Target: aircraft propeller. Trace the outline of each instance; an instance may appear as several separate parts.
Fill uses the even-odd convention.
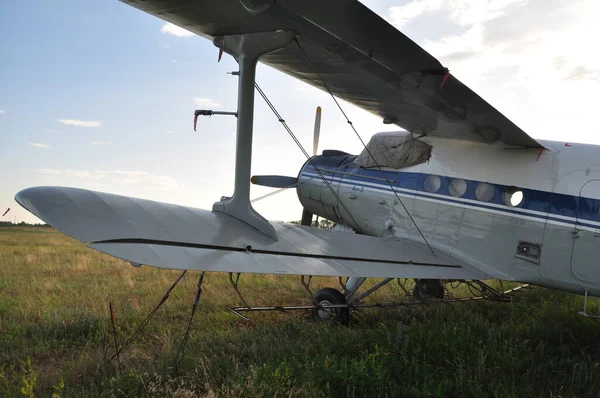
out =
[[[320,133],[321,119],[321,108],[319,105],[316,109],[315,121],[313,139],[313,156],[316,156],[318,152],[318,146]]]
[[[258,176],[251,176],[251,183],[257,185],[275,188],[288,188],[295,187],[299,180],[295,177],[284,176],[274,175],[260,175]]]
[[[297,186],[299,178],[295,177],[272,175],[259,175],[257,176],[252,176],[251,180],[252,184],[275,188],[291,188]],[[316,156],[318,152],[318,147],[320,134],[321,118],[321,108],[319,105],[316,110],[315,119],[313,138],[313,156]],[[312,223],[313,214],[304,209],[302,215],[301,225],[306,225],[310,226]]]

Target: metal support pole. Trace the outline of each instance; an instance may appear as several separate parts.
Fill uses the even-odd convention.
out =
[[[588,289],[584,289],[584,302],[583,311],[579,312],[578,314],[586,317],[593,318],[600,318],[600,315],[591,315],[587,313],[587,305],[589,296],[588,295]]]
[[[314,294],[310,288],[310,284],[312,279],[312,275],[309,276],[308,281],[307,283],[305,280],[305,275],[301,275],[301,283],[305,290],[308,294],[311,299],[314,299]]]
[[[352,296],[360,287],[366,280],[368,278],[364,277],[349,277],[346,282],[343,292],[343,293],[346,297],[347,300],[352,297]]]
[[[386,278],[364,292],[350,300],[352,302],[360,302],[360,301],[368,296],[388,283],[395,279],[396,278]]]
[[[237,273],[237,276],[235,281],[234,281],[232,272],[230,272],[229,275],[229,280],[240,300],[245,307],[249,307],[248,303],[247,302],[239,289],[238,285],[240,276],[241,276],[241,273]]]
[[[214,204],[213,211],[227,214],[244,222],[257,229],[273,239],[278,240],[275,230],[267,220],[254,210],[250,202],[250,187],[253,125],[255,76],[257,62],[262,55],[287,47],[295,36],[293,31],[276,31],[223,36],[216,36],[213,44],[235,57],[239,65],[237,134],[236,139],[236,154],[235,183],[233,196]]]

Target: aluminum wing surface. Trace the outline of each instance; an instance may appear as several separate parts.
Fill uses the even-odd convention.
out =
[[[221,35],[283,30],[296,31],[298,41],[310,59],[310,63],[297,44],[293,43],[285,49],[262,57],[260,61],[320,89],[324,88],[314,69],[323,77],[333,94],[385,119],[411,132],[488,143],[500,141],[510,146],[523,147],[543,147],[475,93],[447,72],[441,63],[383,19],[356,0],[122,0],[126,3],[209,39]]]
[[[273,223],[280,240],[275,241],[239,220],[221,213],[134,198],[66,187],[34,187],[19,192],[15,198],[18,203],[51,226],[101,252],[135,263],[165,268],[209,271],[303,275],[454,279],[487,279],[491,277],[473,269],[461,266],[442,256],[434,256],[424,248],[404,241],[364,236],[281,223]]]

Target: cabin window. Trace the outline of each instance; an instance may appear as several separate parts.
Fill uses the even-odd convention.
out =
[[[424,190],[431,193],[435,193],[440,189],[441,185],[441,180],[439,176],[434,175],[430,175],[424,179]]]
[[[488,202],[492,200],[495,194],[495,186],[487,183],[481,183],[476,187],[475,191],[475,195],[477,199],[481,201]]]
[[[504,204],[508,206],[515,207],[519,206],[522,202],[524,197],[524,193],[521,189],[514,187],[507,187],[504,191],[502,198]]]
[[[467,184],[465,180],[461,179],[453,179],[450,183],[448,188],[449,192],[452,196],[458,197],[462,197],[466,192],[467,188]]]

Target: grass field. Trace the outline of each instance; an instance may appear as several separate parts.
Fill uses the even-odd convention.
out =
[[[0,396],[42,396],[71,397],[88,396],[265,397],[368,396],[410,397],[425,396],[454,397],[593,397],[600,396],[600,321],[575,315],[583,304],[583,297],[537,288],[517,294],[513,304],[485,302],[425,306],[360,313],[351,327],[320,324],[279,314],[253,314],[251,322],[246,322],[225,311],[227,306],[239,304],[225,274],[208,274],[182,364],[177,370],[171,367],[188,319],[198,273],[188,273],[137,341],[121,354],[122,370],[110,358],[114,352],[108,302],[114,305],[119,340],[123,342],[154,307],[180,272],[143,267],[134,268],[122,261],[97,253],[49,228],[1,228],[0,233]],[[256,304],[309,302],[296,277],[242,276],[241,286],[250,302]],[[400,291],[394,283],[375,295],[371,301],[398,298]],[[314,287],[337,286],[337,279],[320,278],[313,282]],[[600,311],[595,302],[590,310]]]

